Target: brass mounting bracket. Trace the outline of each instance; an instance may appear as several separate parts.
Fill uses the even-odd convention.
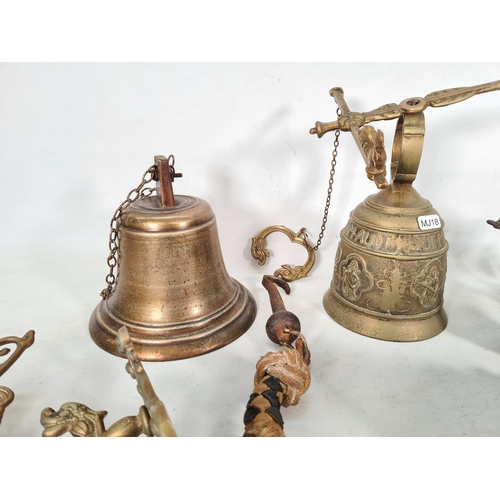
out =
[[[443,107],[460,102],[482,93],[500,90],[500,80],[492,82],[475,86],[455,88],[433,92],[423,97],[413,97],[405,99],[398,105],[394,103],[386,104],[372,111],[360,113],[351,111],[345,102],[343,88],[337,87],[330,90],[330,95],[334,98],[342,113],[336,121],[328,122],[316,122],[315,127],[310,129],[310,134],[315,134],[320,138],[327,132],[338,130],[351,132],[360,151],[365,161],[367,174],[370,179],[374,181],[379,189],[385,188],[388,184],[385,178],[385,156],[382,131],[377,131],[376,136],[373,127],[361,128],[372,121],[399,119],[393,149],[393,158],[391,164],[392,179],[398,182],[409,182],[403,178],[406,163],[411,164],[413,179],[420,159],[425,131],[423,117],[423,111],[428,107]],[[418,131],[413,130],[415,121],[410,118],[416,115],[422,116],[417,125]],[[402,131],[406,127],[407,132]]]

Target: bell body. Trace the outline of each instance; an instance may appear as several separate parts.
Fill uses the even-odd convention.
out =
[[[395,341],[416,341],[430,338],[438,334],[446,327],[447,317],[443,307],[443,296],[447,265],[446,257],[448,245],[443,233],[443,224],[438,214],[427,200],[423,199],[411,185],[395,183],[369,197],[352,211],[348,225],[341,231],[341,239],[335,259],[333,279],[323,301],[325,309],[332,318],[343,326],[355,332],[379,339]],[[424,229],[419,225],[418,217],[423,217],[430,222],[424,223]]]
[[[117,332],[122,325],[127,327],[139,358],[144,361],[162,361],[189,358],[215,350],[233,341],[244,333],[253,323],[256,313],[255,301],[246,288],[228,275],[221,254],[215,217],[208,203],[195,197],[177,195],[174,207],[160,207],[153,196],[137,200],[123,211],[119,228],[119,254],[116,287],[108,297],[97,305],[90,320],[90,332],[93,339],[104,350],[120,357],[116,345]]]

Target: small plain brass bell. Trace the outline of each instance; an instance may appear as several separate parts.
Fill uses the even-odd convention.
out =
[[[215,217],[208,202],[191,196],[173,195],[172,180],[182,174],[175,174],[173,157],[155,156],[155,165],[144,174],[142,182],[116,211],[111,224],[108,287],[100,294],[104,297],[92,314],[89,327],[92,338],[105,351],[123,357],[116,347],[117,332],[123,325],[127,328],[140,360],[145,361],[162,361],[188,358],[204,354],[223,347],[241,336],[252,324],[256,315],[256,304],[248,290],[228,275],[222,258]],[[156,180],[156,190],[143,187],[151,180]]]
[[[355,332],[374,338],[395,341],[416,341],[430,338],[438,334],[446,327],[447,317],[443,307],[443,296],[447,266],[446,257],[448,246],[443,233],[443,221],[429,202],[420,196],[412,186],[419,166],[425,132],[423,112],[427,106],[438,107],[452,104],[481,93],[500,89],[500,81],[487,84],[434,92],[423,98],[406,99],[398,105],[389,104],[367,113],[355,113],[350,111],[343,97],[343,89],[335,88],[330,91],[341,111],[338,121],[327,123],[317,122],[311,133],[320,137],[327,131],[338,130],[351,131],[365,161],[368,177],[375,182],[380,191],[370,196],[352,211],[347,226],[343,229],[335,260],[333,278],[323,302],[326,311],[338,323]],[[386,183],[385,152],[382,132],[364,124],[377,120],[388,120],[398,118],[392,152],[391,169],[391,184]]]

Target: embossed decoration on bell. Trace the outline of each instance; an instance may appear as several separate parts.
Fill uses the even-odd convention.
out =
[[[343,230],[335,259],[333,280],[324,298],[325,309],[338,323],[355,332],[384,340],[401,341],[423,340],[435,336],[446,327],[447,319],[443,306],[443,295],[447,266],[446,255],[448,248],[443,232],[441,219],[428,201],[424,199],[411,187],[405,189],[403,202],[398,187],[391,186],[370,197],[354,209],[346,226]],[[423,231],[419,228],[418,217],[424,214],[440,219],[440,226]]]

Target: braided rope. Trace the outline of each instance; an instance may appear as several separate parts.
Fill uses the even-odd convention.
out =
[[[298,404],[301,396],[308,390],[311,380],[308,364],[301,352],[292,348],[287,348],[274,353],[269,352],[259,360],[256,366],[257,370],[254,379],[255,388],[249,399],[244,417],[245,430],[244,437],[284,437],[284,424],[280,410],[281,406],[288,407]]]

